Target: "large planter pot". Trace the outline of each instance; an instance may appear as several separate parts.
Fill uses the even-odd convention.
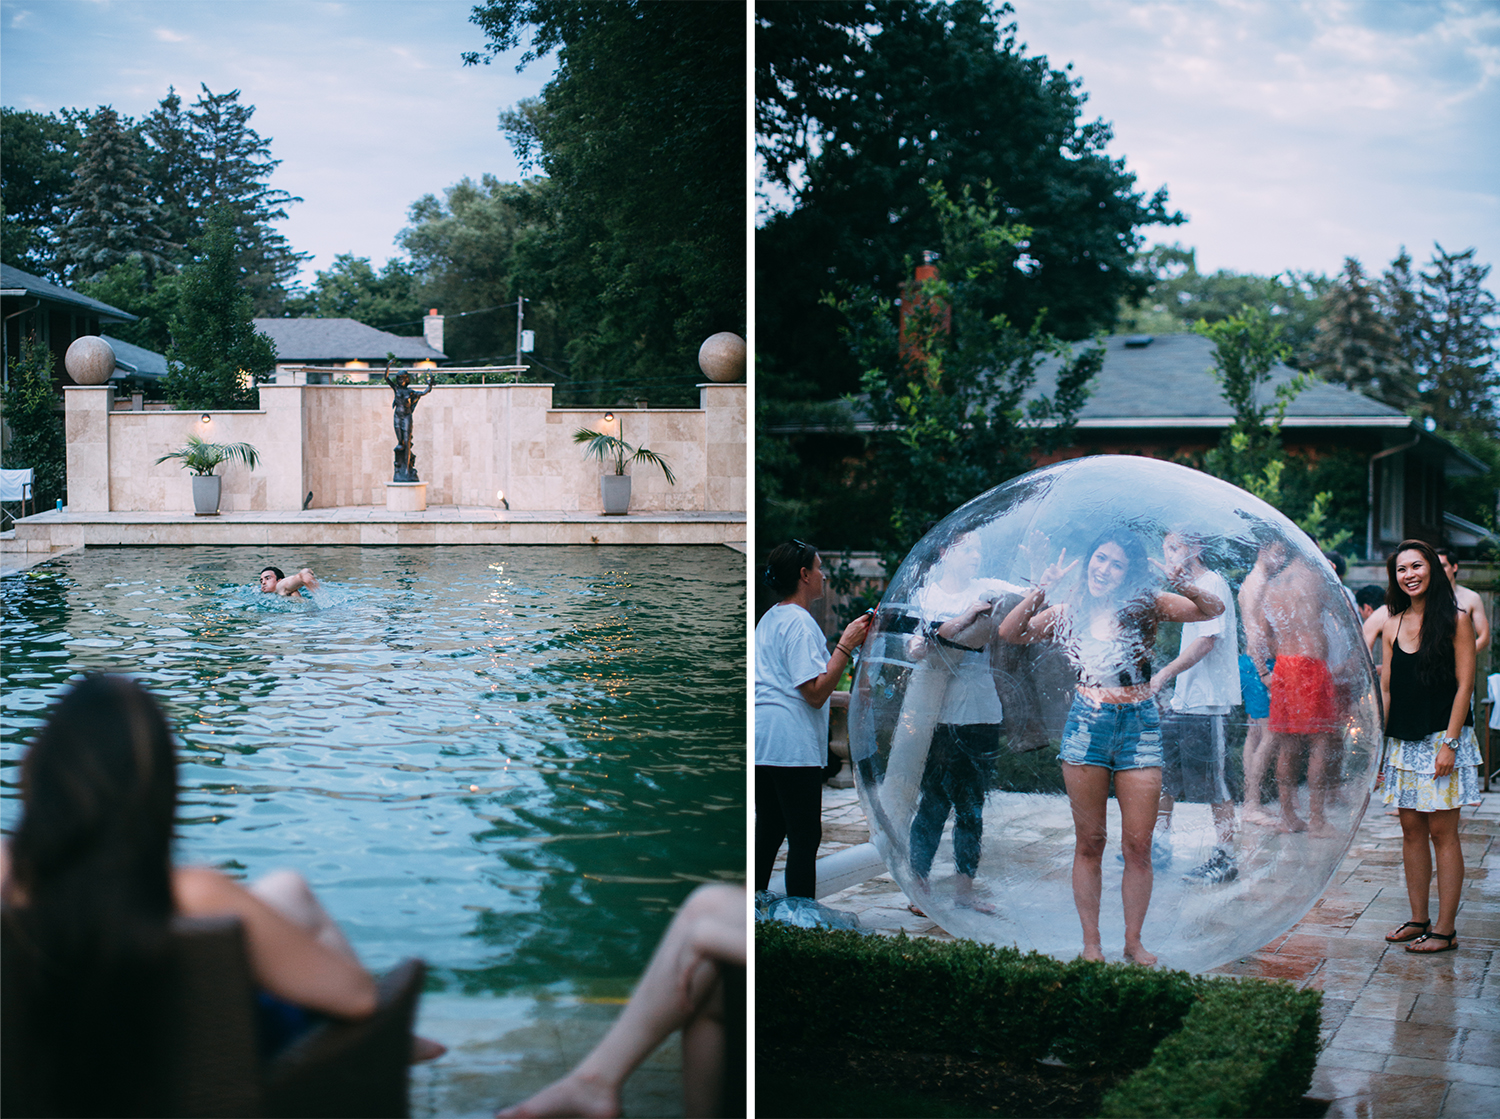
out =
[[[191,477],[195,511],[196,515],[218,515],[222,481],[219,475],[195,475]]]
[[[607,515],[622,515],[628,512],[631,489],[631,477],[627,475],[603,474],[600,478],[600,491],[603,513]]]

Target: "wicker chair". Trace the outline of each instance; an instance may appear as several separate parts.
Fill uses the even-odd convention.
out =
[[[425,970],[421,960],[406,959],[379,981],[379,1004],[371,1017],[355,1023],[326,1023],[313,1029],[266,1064],[258,1056],[253,984],[240,925],[235,918],[179,919],[173,924],[177,982],[173,995],[171,1037],[164,1039],[164,1058],[170,1062],[171,1116],[234,1116],[407,1116],[412,1027]],[[10,920],[5,920],[0,953],[3,1006],[0,1010],[0,1112],[15,1117],[60,1114],[50,1099],[51,1087],[26,1048],[25,1026],[32,979],[26,972],[27,953],[18,943]],[[68,1055],[65,1065],[83,1077],[89,1074],[87,1054]]]

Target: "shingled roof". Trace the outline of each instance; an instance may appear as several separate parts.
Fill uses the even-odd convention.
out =
[[[291,318],[253,319],[255,328],[276,345],[278,363],[363,361],[383,362],[390,352],[399,360],[422,360],[447,361],[446,355],[428,345],[423,338],[397,336],[348,318]]]
[[[131,322],[139,321],[136,316],[112,306],[53,283],[9,265],[0,264],[0,288],[7,297],[12,295],[38,298],[44,301],[67,304],[93,313],[100,321]]]

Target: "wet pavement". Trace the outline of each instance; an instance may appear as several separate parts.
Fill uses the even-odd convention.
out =
[[[1500,793],[1491,792],[1478,808],[1464,808],[1460,835],[1465,857],[1465,886],[1457,918],[1458,950],[1425,958],[1383,938],[1409,916],[1401,863],[1400,824],[1378,804],[1372,805],[1331,884],[1308,914],[1287,935],[1212,973],[1282,979],[1323,992],[1323,1046],[1308,1095],[1331,1102],[1326,1115],[1375,1118],[1500,1115],[1500,840]],[[822,900],[834,908],[857,913],[864,928],[951,940],[934,922],[908,912],[908,899],[887,873]],[[868,830],[854,790],[825,786],[821,856],[868,840]]]

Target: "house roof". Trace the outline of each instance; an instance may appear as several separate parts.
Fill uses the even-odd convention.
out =
[[[102,338],[108,343],[115,354],[117,370],[112,380],[131,374],[147,378],[157,379],[165,376],[167,372],[167,361],[163,355],[110,336],[101,334]]]
[[[347,318],[258,318],[253,320],[255,328],[275,344],[280,363],[300,362],[384,361],[389,353],[394,353],[397,359],[447,361],[446,355],[428,345],[424,339],[398,336]]]
[[[1235,417],[1213,372],[1214,346],[1208,338],[1194,333],[1155,335],[1112,336],[1105,339],[1105,358],[1102,370],[1090,385],[1090,394],[1078,416],[1077,427],[1086,429],[1160,427],[1228,427]],[[1411,426],[1411,418],[1397,409],[1339,385],[1316,381],[1295,397],[1287,411],[1284,427],[1356,426],[1401,429]],[[1039,367],[1036,385],[1027,398],[1053,395],[1060,359],[1050,358]],[[1295,377],[1296,371],[1278,362],[1258,398],[1267,403],[1274,399],[1275,389]]]
[[[139,321],[136,316],[107,304],[50,282],[9,265],[0,264],[0,293],[8,296],[31,297],[54,303],[62,303],[94,314],[102,321],[129,322]]]

